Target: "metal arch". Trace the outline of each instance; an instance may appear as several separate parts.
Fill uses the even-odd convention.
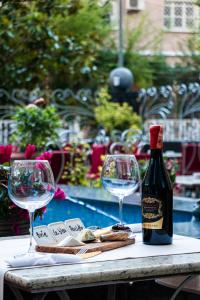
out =
[[[9,288],[13,294],[15,296],[16,300],[24,300],[24,298],[21,293],[20,290],[12,286],[8,285]]]
[[[55,293],[59,296],[60,300],[70,300],[69,294],[68,294],[67,290],[62,290],[64,291],[58,291]]]
[[[94,99],[95,95],[91,89],[82,89],[75,91],[68,89],[56,89],[47,94],[46,96],[57,109],[59,113],[72,115],[76,114],[85,115],[90,117],[93,116],[93,113],[90,105]],[[12,111],[14,112],[16,105],[22,105],[27,104],[39,97],[45,96],[45,92],[37,88],[30,91],[26,89],[13,89],[10,93],[6,89],[0,88],[0,104],[3,103],[4,98],[5,99],[13,104],[4,106],[2,111],[1,111],[0,115],[9,115]],[[80,106],[71,106],[66,104],[69,98],[73,98]]]
[[[195,106],[196,106],[196,102],[199,98],[200,94],[200,87],[198,83],[190,83],[188,87],[189,92],[191,93],[191,98],[189,102],[188,100],[188,105],[186,107],[186,116],[187,114],[191,114],[196,111],[192,108]]]
[[[12,286],[8,285],[16,300],[27,300],[23,296],[20,289],[17,288]],[[59,291],[55,291],[60,300],[71,300],[67,291],[68,290],[63,290]],[[47,297],[50,292],[40,292],[42,293],[32,294],[32,295],[31,299],[36,300],[45,300],[46,296]]]
[[[124,143],[120,142],[115,142],[111,144],[110,149],[110,154],[115,154],[115,147],[119,147],[117,146],[121,147],[125,147]]]
[[[173,294],[171,298],[169,299],[171,300],[175,300],[177,296],[181,291],[185,284],[190,281],[198,275],[191,275],[189,276],[181,283]]]
[[[18,105],[22,105],[24,103],[28,103],[30,98],[29,99],[30,92],[28,90],[24,89],[13,89],[12,94],[11,92],[11,97],[12,101]]]
[[[180,96],[182,99],[179,111],[179,119],[182,119],[182,115],[183,115],[184,108],[187,98],[187,92],[188,90],[186,85],[185,84],[181,84],[178,86],[177,95],[178,100]]]
[[[126,142],[127,138],[126,140],[126,136],[130,133],[132,133],[131,136],[132,138],[133,136],[137,138],[138,141],[138,137],[141,137],[142,133],[142,131],[141,130],[133,129],[128,129],[124,131],[123,131],[121,135],[121,142]]]
[[[145,115],[144,114],[144,112],[147,100],[147,94],[145,89],[141,89],[139,92],[138,97],[141,103],[139,110],[140,117],[141,116]]]
[[[65,99],[70,97],[74,97],[74,92],[73,94],[72,90],[68,89],[57,89],[53,91],[52,92],[50,96],[50,98],[53,102],[57,103],[55,101],[55,99],[61,100],[59,101],[64,101]]]

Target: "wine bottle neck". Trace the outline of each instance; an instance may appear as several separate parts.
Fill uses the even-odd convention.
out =
[[[151,158],[155,158],[154,159],[158,158],[162,158],[163,157],[162,150],[163,149],[151,149],[151,155],[150,153]]]

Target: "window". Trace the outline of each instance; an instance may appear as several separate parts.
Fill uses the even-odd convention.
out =
[[[197,6],[191,1],[177,1],[167,0],[165,1],[164,12],[164,28],[170,31],[173,31],[188,32],[196,30],[198,25],[198,15],[199,11]]]

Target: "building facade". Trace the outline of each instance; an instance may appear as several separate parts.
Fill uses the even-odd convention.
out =
[[[172,65],[179,62],[185,57],[191,55],[191,52],[188,47],[188,42],[199,28],[199,7],[195,4],[195,0],[123,0],[124,31],[131,34],[131,31],[141,26],[141,38],[138,42],[136,49],[144,55],[154,55],[159,53],[165,56],[168,62]],[[118,0],[113,0],[113,11],[111,16],[111,20],[113,24],[113,29],[117,31],[118,29],[117,22],[118,24]]]

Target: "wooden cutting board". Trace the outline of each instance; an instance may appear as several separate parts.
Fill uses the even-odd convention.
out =
[[[70,247],[62,246],[63,247],[55,246],[36,246],[36,251],[40,252],[55,253],[62,253],[75,254],[79,252],[81,248],[82,249],[88,248],[87,253],[93,252],[100,251],[102,252],[111,250],[130,245],[135,243],[135,239],[128,239],[124,241],[100,242],[101,241],[96,242],[88,243],[83,246]]]

